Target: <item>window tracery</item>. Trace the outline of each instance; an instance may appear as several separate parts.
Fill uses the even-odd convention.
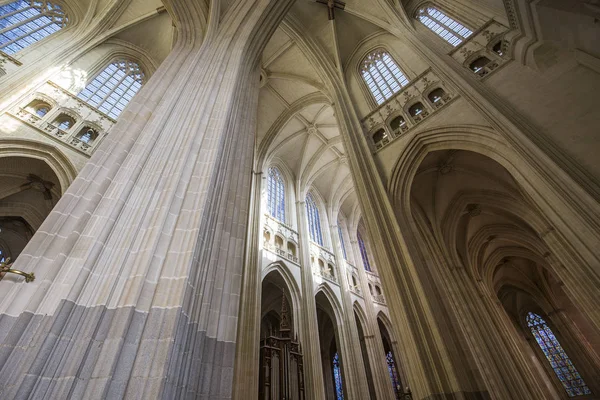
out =
[[[112,63],[108,66],[85,87],[78,95],[78,97],[112,118],[116,119],[138,91],[143,86],[144,74],[138,64],[134,62],[125,60],[121,60]]]
[[[43,0],[19,0],[0,6],[0,49],[6,53],[11,55],[58,31],[67,25],[68,19],[61,7],[55,3]]]
[[[339,354],[336,352],[333,358],[333,371],[335,387],[336,396],[336,400],[342,400],[344,399],[342,378],[340,365]]]
[[[311,240],[315,242],[321,246],[323,246],[323,241],[318,208],[313,198],[312,194],[308,193],[306,197],[306,210],[309,227],[309,232]]]
[[[285,223],[285,184],[279,170],[275,167],[270,167],[268,173],[267,201],[269,214],[273,217],[284,223]]]
[[[360,72],[364,80],[378,105],[384,102],[409,83],[407,78],[387,51],[379,49],[367,55],[363,61],[361,67]]]
[[[388,370],[394,391],[398,399],[403,394],[401,385],[398,373],[393,355],[391,351],[387,351],[386,358]]]
[[[371,272],[372,270],[369,260],[365,244],[361,236],[360,232],[357,232],[357,238],[361,256],[365,270]]]
[[[462,24],[451,18],[438,9],[432,6],[428,6],[420,9],[417,13],[416,18],[428,28],[454,47],[458,46],[465,39],[472,35],[474,33]]]
[[[342,251],[343,256],[345,260],[347,260],[347,256],[346,251],[344,240],[341,227],[338,221],[338,233]]]
[[[592,394],[589,388],[581,377],[571,360],[562,347],[550,328],[542,317],[532,312],[528,312],[526,319],[528,326],[538,345],[544,354],[567,393],[569,397]]]

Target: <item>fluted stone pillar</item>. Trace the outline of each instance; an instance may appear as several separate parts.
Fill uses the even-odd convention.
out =
[[[55,399],[60,398],[231,398],[243,256],[247,230],[258,91],[257,62],[264,46],[294,0],[235,1],[222,17],[216,1],[202,46],[183,33],[172,54],[135,98],[15,263],[15,268],[36,273],[36,282],[27,285],[6,277],[0,284],[0,332],[1,398]]]
[[[302,290],[301,325],[300,329],[303,331],[302,340],[302,345],[304,361],[305,386],[305,393],[312,395],[311,399],[322,400],[326,399],[325,392],[321,355],[318,324],[316,310],[316,304],[313,281],[313,275],[310,257],[310,247],[308,223],[306,212],[306,205],[305,201],[296,201],[296,207],[298,226],[298,232],[300,244],[299,253],[299,259],[302,271],[302,277],[301,292]]]
[[[365,314],[367,327],[362,327],[365,329],[364,336],[366,349],[369,356],[373,381],[378,398],[385,399],[395,399],[395,394],[391,382],[387,366],[383,344],[378,326],[377,317],[374,312],[373,299],[368,284],[368,278],[363,265],[356,234],[353,232],[351,238],[351,249],[359,271],[359,279],[363,296],[365,300]]]
[[[111,29],[129,5],[129,1],[110,0],[102,9],[97,11],[93,4],[65,8],[69,21],[66,27],[44,39],[42,43],[37,43],[19,52],[13,56],[23,65],[0,79],[0,113],[12,107],[19,98],[27,94],[34,88],[44,83],[53,77],[59,69],[68,65],[110,37]],[[153,15],[162,11],[154,10]]]
[[[360,350],[360,341],[354,314],[352,300],[349,290],[348,274],[339,239],[338,232],[338,225],[332,224],[329,229],[331,241],[337,263],[337,280],[341,290],[343,314],[343,330],[341,333],[345,346],[341,349],[342,355],[346,361],[344,364],[344,372],[346,372],[346,384],[349,399],[368,399],[370,398],[365,368],[367,368]],[[378,398],[383,399],[387,398],[379,389],[377,392]]]

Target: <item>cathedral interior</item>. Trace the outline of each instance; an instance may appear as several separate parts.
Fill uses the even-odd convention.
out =
[[[407,400],[600,399],[600,0],[0,0],[0,399]]]

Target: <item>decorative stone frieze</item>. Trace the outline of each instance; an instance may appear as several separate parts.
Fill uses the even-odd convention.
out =
[[[314,275],[324,278],[338,285],[338,280],[336,274],[336,266],[335,257],[333,253],[312,241],[310,244],[310,253],[313,272]]]
[[[263,238],[264,236],[263,246],[265,249],[284,259],[299,265],[298,252],[299,246],[298,233],[286,225],[266,214]]]
[[[30,95],[18,106],[8,113],[35,128],[41,133],[54,139],[88,156],[92,154],[94,150],[113,126],[117,122],[78,98],[70,92],[51,82],[47,82]],[[50,108],[44,116],[35,114],[33,109],[28,106],[37,100],[48,104]],[[56,120],[62,116],[68,116],[75,122],[67,129],[60,129]],[[83,138],[84,130],[90,130],[94,132],[94,137]]]
[[[435,113],[456,98],[455,94],[451,92],[441,80],[431,69],[427,69],[400,91],[364,118],[361,122],[365,134],[374,151],[378,151]],[[439,89],[440,95],[431,95]]]
[[[454,49],[450,54],[458,63],[469,69],[479,77],[484,78],[504,64],[509,60],[507,56],[509,49],[509,42],[503,39],[510,29],[494,20],[490,20],[466,40]]]

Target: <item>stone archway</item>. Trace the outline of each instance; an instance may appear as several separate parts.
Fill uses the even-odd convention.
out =
[[[59,177],[44,159],[19,156],[7,156],[0,150],[0,239],[3,244],[2,252],[13,261],[19,256],[29,241],[61,197],[63,190]]]

